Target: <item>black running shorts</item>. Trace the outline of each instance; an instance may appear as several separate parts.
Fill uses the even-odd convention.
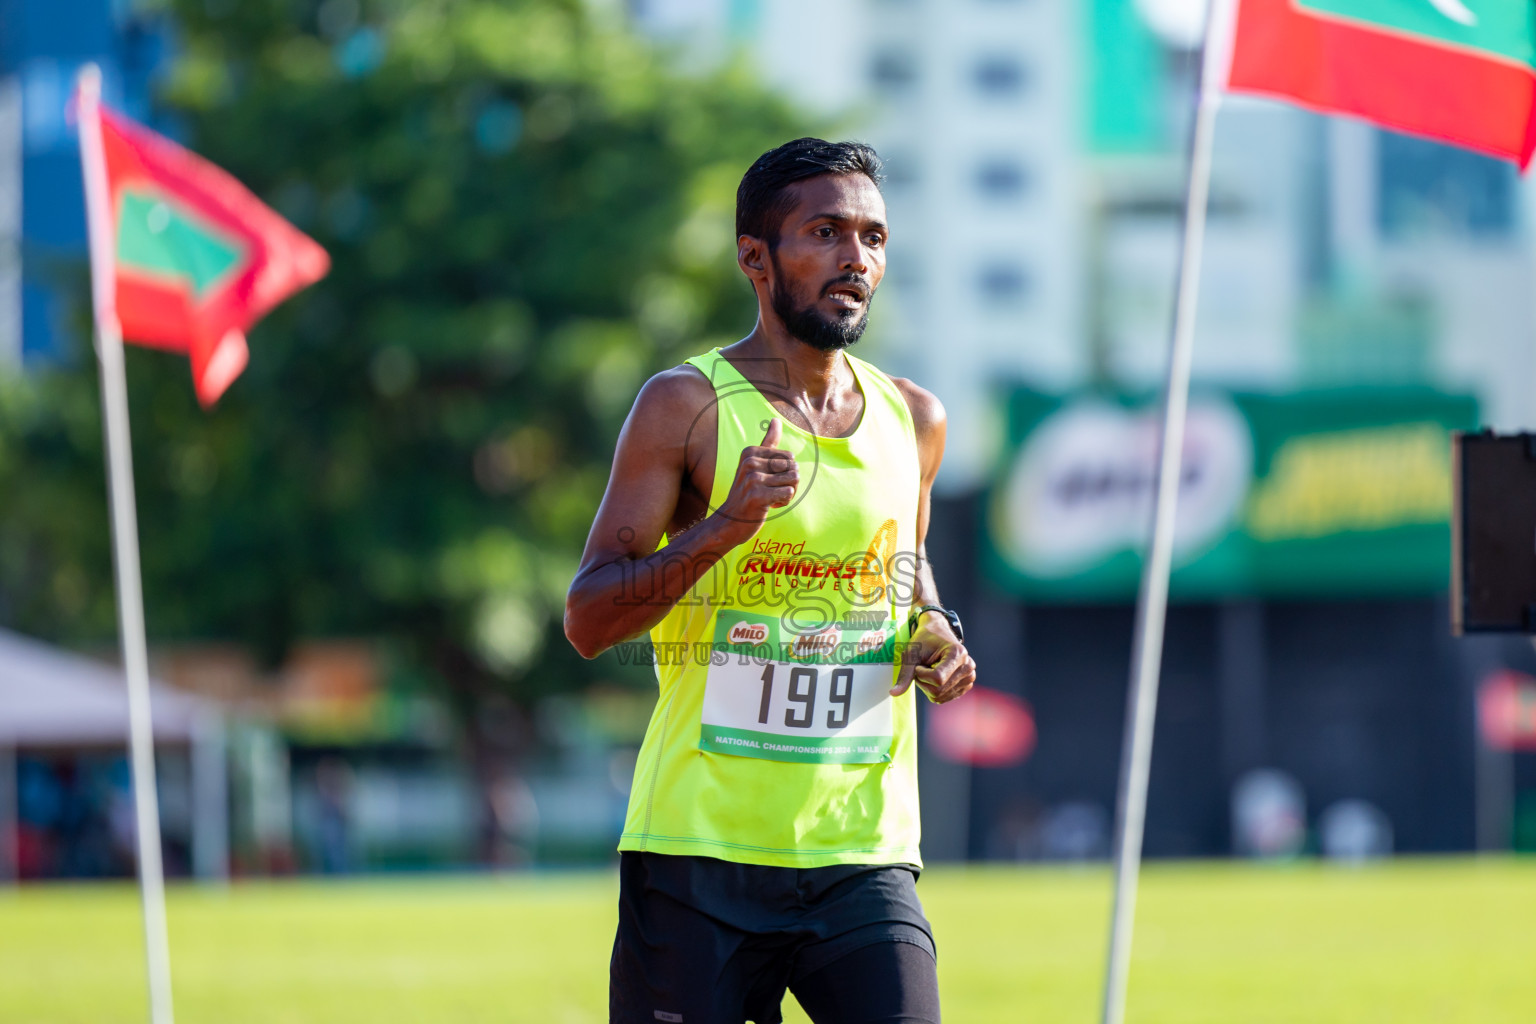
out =
[[[934,941],[915,891],[917,867],[848,865],[802,869],[737,864],[708,858],[625,851],[621,854],[619,920],[611,964],[610,1024],[781,1024],[780,1004],[787,989],[827,1004],[829,993],[841,1007],[869,1002],[862,993],[900,993],[889,1009],[874,1007],[860,1021],[938,1021]],[[848,957],[858,951],[889,942],[915,947],[927,956]],[[849,971],[829,969],[844,957]],[[844,980],[857,991],[836,992]],[[871,971],[896,975],[876,978]]]

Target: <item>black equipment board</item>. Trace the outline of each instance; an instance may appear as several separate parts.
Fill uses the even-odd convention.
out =
[[[1453,434],[1454,498],[1452,533],[1451,609],[1453,630],[1457,635],[1478,632],[1536,633],[1536,434],[1495,435],[1491,432],[1459,433]]]

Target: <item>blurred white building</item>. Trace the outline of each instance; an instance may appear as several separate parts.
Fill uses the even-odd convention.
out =
[[[941,488],[953,498],[929,544],[945,595],[973,625],[972,648],[991,685],[1029,699],[1041,726],[1041,746],[1021,769],[977,775],[932,755],[923,758],[925,854],[938,861],[999,848],[1053,850],[1043,835],[1062,822],[1110,819],[1135,576],[1129,545],[1110,537],[1130,562],[1125,587],[1092,603],[1019,587],[987,559],[999,520],[975,498],[1009,445],[995,399],[1020,383],[1042,392],[1155,393],[1164,375],[1181,232],[1202,0],[824,0],[627,0],[639,26],[682,47],[696,61],[748,59],[769,82],[826,119],[830,136],[867,138],[887,157],[893,232],[889,272],[869,344],[878,363],[936,390],[951,412],[951,436]],[[1194,368],[1197,385],[1349,407],[1367,418],[1396,402],[1467,410],[1476,395],[1482,422],[1501,430],[1536,428],[1536,306],[1531,298],[1536,195],[1506,163],[1269,101],[1232,97],[1218,119]],[[1291,773],[1317,808],[1364,799],[1390,817],[1393,849],[1424,852],[1502,846],[1509,815],[1495,808],[1474,828],[1475,742],[1469,683],[1495,664],[1530,672],[1529,657],[1445,639],[1444,570],[1403,582],[1319,571],[1300,588],[1251,582],[1176,604],[1170,619],[1164,700],[1146,849],[1154,856],[1205,856],[1234,850],[1230,787],[1255,767]],[[1084,462],[1137,460],[1136,431],[1117,430]],[[1434,539],[1401,548],[1430,565],[1449,545]],[[1341,530],[1339,551],[1372,538]],[[977,510],[991,515],[984,530],[967,528]],[[1309,488],[1350,490],[1322,477]],[[1399,473],[1378,453],[1371,468]],[[1148,472],[1119,477],[1144,488]],[[1246,496],[1228,510],[1241,521]]]
[[[646,32],[681,46],[697,60],[744,51],[769,81],[812,110],[845,127],[840,135],[870,140],[886,158],[892,235],[888,276],[875,326],[880,362],[894,373],[911,376],[938,394],[949,408],[950,434],[944,482],[950,490],[975,487],[992,467],[997,432],[990,418],[992,386],[1021,375],[1047,386],[1070,386],[1084,375],[1084,206],[1076,140],[1079,32],[1072,3],[976,0],[963,11],[936,0],[633,0],[632,13]]]
[[[768,81],[847,136],[870,140],[886,158],[893,233],[888,277],[871,337],[882,365],[918,380],[945,400],[952,422],[942,488],[959,493],[980,485],[996,464],[995,388],[1021,380],[1053,392],[1092,383],[1153,391],[1164,371],[1182,218],[1185,152],[1197,61],[1184,0],[628,0],[635,24],[699,62],[748,59]],[[1383,384],[1419,385],[1478,394],[1488,423],[1503,429],[1536,425],[1536,354],[1527,219],[1514,169],[1483,158],[1265,101],[1234,97],[1220,115],[1196,354],[1196,379],[1231,387],[1264,390]]]

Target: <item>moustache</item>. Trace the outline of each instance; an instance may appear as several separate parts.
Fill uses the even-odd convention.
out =
[[[864,276],[850,272],[841,275],[825,284],[820,294],[823,298],[828,295],[830,291],[840,286],[852,286],[857,289],[862,298],[866,300],[872,296],[874,290]]]

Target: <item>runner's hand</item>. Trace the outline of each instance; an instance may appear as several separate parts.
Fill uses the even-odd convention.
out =
[[[914,681],[933,703],[942,704],[961,696],[975,685],[976,665],[963,644],[954,634],[947,620],[937,615],[924,615],[918,619],[918,625],[901,657],[901,667],[896,685],[890,690],[892,697],[899,697],[907,691]]]
[[[735,538],[735,543],[742,543],[756,535],[766,520],[770,509],[786,507],[794,498],[800,480],[795,457],[788,451],[778,447],[782,434],[782,422],[776,417],[769,421],[762,444],[742,448],[736,474],[720,513],[741,535]]]

